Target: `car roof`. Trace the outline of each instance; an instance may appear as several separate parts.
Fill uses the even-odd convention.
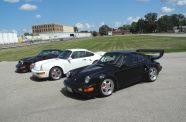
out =
[[[44,51],[63,51],[59,49],[43,49],[45,50],[41,50]]]
[[[128,54],[137,53],[132,51],[118,50],[120,51],[112,51],[107,53],[117,53],[124,54]]]
[[[89,51],[86,49],[76,48],[78,49],[66,49],[71,51],[73,52],[76,51]]]

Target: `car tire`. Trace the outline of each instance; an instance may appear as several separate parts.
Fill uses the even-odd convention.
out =
[[[63,72],[61,68],[59,67],[55,67],[51,68],[51,69],[49,73],[49,76],[51,80],[58,80],[63,76]]]
[[[114,91],[115,87],[115,84],[113,80],[111,79],[104,79],[101,83],[99,87],[100,94],[102,97],[106,97],[111,95]]]
[[[153,82],[157,79],[158,75],[158,71],[156,67],[150,67],[148,71],[148,82]]]

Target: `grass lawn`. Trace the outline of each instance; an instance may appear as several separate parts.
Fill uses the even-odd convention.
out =
[[[123,36],[103,37],[96,37],[91,39],[75,40],[68,41],[54,42],[43,44],[29,46],[17,48],[8,49],[0,50],[0,61],[14,61],[24,57],[26,57],[34,55],[44,49],[53,48],[62,49],[62,50],[70,48],[84,48],[93,51],[103,51],[122,50],[133,50],[142,48],[153,49],[165,49],[166,52],[181,52],[186,51],[186,37],[165,37],[147,36],[135,35],[132,35],[128,36]]]

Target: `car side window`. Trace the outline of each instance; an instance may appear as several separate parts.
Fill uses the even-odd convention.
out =
[[[59,55],[59,51],[51,51],[51,54],[55,55]]]
[[[145,59],[143,55],[138,54],[138,62],[142,62],[146,60]]]
[[[94,55],[94,54],[90,52],[87,52],[86,50],[86,56],[85,57],[95,56]]]
[[[125,56],[125,62],[128,66],[132,66],[136,64],[137,64],[137,55],[133,54],[129,54]]]
[[[76,51],[75,53],[74,51],[71,57],[73,59],[81,58],[86,56],[86,55],[85,51]]]

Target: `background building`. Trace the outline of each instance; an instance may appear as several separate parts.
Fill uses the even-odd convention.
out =
[[[17,33],[15,32],[1,31],[0,32],[0,44],[5,44],[18,43],[18,40]]]
[[[41,33],[49,33],[64,32],[70,32],[68,33],[74,32],[74,27],[70,26],[66,26],[58,24],[43,24],[39,25],[33,25],[32,27],[32,31],[33,35],[37,35]]]
[[[58,32],[54,33],[42,33],[38,35],[30,36],[24,36],[24,43],[25,41],[29,41],[33,40],[31,41],[42,40],[59,40],[77,38],[83,38],[92,37],[92,34],[90,33],[69,33],[65,32],[67,33],[61,32],[56,33]]]

